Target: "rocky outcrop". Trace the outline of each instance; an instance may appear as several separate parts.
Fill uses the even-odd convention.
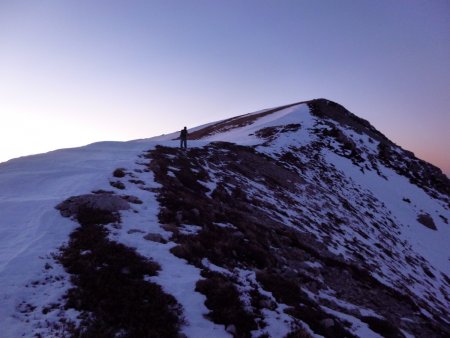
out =
[[[161,187],[158,191],[158,200],[161,206],[159,220],[172,234],[171,240],[178,244],[171,251],[201,269],[204,279],[198,285],[198,291],[206,295],[211,320],[234,328],[238,337],[250,336],[251,331],[265,326],[265,311],[282,311],[290,316],[295,330],[304,330],[306,326],[318,334],[328,337],[352,336],[352,324],[336,313],[343,313],[364,323],[372,330],[384,336],[403,337],[401,329],[420,337],[445,337],[448,333],[445,323],[439,319],[440,313],[419,300],[407,290],[390,287],[373,277],[371,273],[381,268],[377,263],[381,251],[384,264],[416,264],[421,259],[393,238],[391,231],[395,226],[389,216],[377,219],[362,215],[352,206],[356,200],[367,204],[363,209],[377,208],[378,213],[383,214],[383,207],[371,196],[361,191],[352,203],[343,199],[333,207],[334,202],[326,197],[333,191],[333,199],[340,199],[339,184],[342,190],[353,189],[351,183],[333,173],[335,185],[331,183],[328,187],[307,182],[299,172],[309,170],[321,171],[320,167],[326,164],[314,161],[314,169],[307,163],[298,166],[298,171],[291,169],[295,154],[287,162],[281,158],[274,159],[258,152],[254,148],[219,142],[200,148],[192,149],[185,153],[172,148],[158,147],[147,156],[151,159],[149,166]],[[360,225],[353,228],[365,239],[386,237],[390,244],[379,243],[372,248],[354,239],[347,244],[354,249],[354,260],[346,260],[328,249],[331,243],[324,244],[322,238],[331,241],[344,236],[344,227],[354,222],[353,217]],[[420,314],[418,303],[437,315],[433,321]],[[182,231],[185,224],[198,226],[199,231],[187,234]],[[396,250],[408,252],[410,261],[397,255]],[[339,214],[323,213],[326,204],[329,211],[339,210]],[[327,173],[320,178],[327,183]],[[247,278],[242,278],[243,271],[248,273]]]

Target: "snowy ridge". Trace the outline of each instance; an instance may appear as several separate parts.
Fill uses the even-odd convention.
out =
[[[326,100],[313,100],[249,114],[192,129],[188,152],[178,151],[177,133],[133,142],[106,142],[19,159],[0,164],[0,324],[6,337],[42,335],[46,337],[97,333],[125,337],[132,332],[125,322],[118,326],[101,322],[102,315],[90,304],[73,302],[79,278],[61,251],[90,260],[91,250],[72,248],[74,230],[95,225],[107,236],[105,240],[128,247],[146,262],[158,265],[153,275],[145,275],[139,283],[145,288],[157,285],[178,304],[168,306],[169,313],[179,307],[182,313],[172,331],[190,337],[294,337],[298,336],[419,337],[444,337],[450,335],[450,250],[447,242],[450,234],[450,183],[433,167],[393,144],[366,122],[345,111],[343,107]],[[114,197],[130,206],[119,210],[90,206],[88,218],[99,212],[113,217],[109,222],[82,220],[80,208],[76,207],[71,214],[56,210],[56,206],[77,196],[90,196],[94,199]],[[119,275],[133,274],[133,268],[121,267]]]

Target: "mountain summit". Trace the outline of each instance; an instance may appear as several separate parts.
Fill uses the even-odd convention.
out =
[[[448,242],[450,231],[450,181],[439,169],[393,143],[368,122],[356,116],[337,103],[323,98],[246,114],[189,130],[187,150],[179,149],[178,133],[131,142],[105,142],[13,160],[0,165],[0,326],[5,337],[273,337],[450,337],[450,252]]]

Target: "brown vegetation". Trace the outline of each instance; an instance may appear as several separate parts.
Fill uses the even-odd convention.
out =
[[[302,101],[297,103],[291,104],[267,110],[260,113],[252,114],[248,114],[224,120],[220,122],[213,124],[201,129],[190,133],[188,138],[192,140],[197,140],[212,135],[216,133],[222,133],[235,128],[246,126],[251,124],[258,119],[284,109],[303,103]]]
[[[120,222],[120,216],[117,210],[87,206],[82,204],[75,208],[71,207],[80,198],[74,197],[58,206],[64,216],[75,218],[80,225],[70,236],[69,243],[61,248],[58,260],[71,275],[71,281],[74,287],[70,289],[65,297],[66,301],[66,308],[73,308],[81,312],[81,325],[77,328],[72,328],[72,337],[143,337],[178,337],[179,327],[181,323],[181,308],[173,297],[163,292],[159,285],[147,281],[145,277],[156,275],[159,268],[158,264],[137,254],[135,250],[108,239],[108,232],[106,224]],[[91,195],[90,199],[94,198],[100,195]],[[67,214],[70,209],[73,213]]]
[[[207,306],[211,311],[209,315],[215,322],[234,326],[242,337],[249,335],[249,330],[254,327],[263,328],[265,323],[261,318],[261,307],[272,306],[256,288],[252,290],[252,306],[244,308],[234,291],[239,282],[230,276],[212,273],[201,262],[206,258],[212,263],[231,271],[236,268],[259,271],[256,276],[260,287],[270,292],[278,303],[288,305],[289,315],[305,322],[316,332],[328,337],[352,337],[346,325],[336,317],[330,326],[330,316],[302,291],[300,287],[315,290],[322,287],[320,282],[312,276],[319,273],[327,286],[332,288],[350,302],[364,306],[375,304],[376,311],[387,314],[386,323],[371,323],[375,327],[389,327],[400,324],[400,316],[410,316],[418,310],[413,301],[380,283],[365,269],[344,261],[329,252],[311,236],[299,232],[286,226],[277,215],[283,215],[281,204],[295,205],[284,192],[299,193],[297,189],[304,181],[296,172],[288,169],[289,164],[274,160],[256,152],[253,148],[218,142],[201,149],[193,149],[184,154],[175,149],[158,147],[147,156],[152,159],[150,169],[154,170],[156,181],[163,186],[158,191],[158,199],[161,205],[160,220],[173,234],[172,238],[178,245],[172,249],[173,253],[202,269],[204,278],[197,286],[197,290],[207,297]],[[264,186],[274,192],[280,191],[277,207],[249,193],[252,189],[250,182],[264,182]],[[208,182],[210,174],[204,169],[206,165],[219,181],[212,192],[201,182]],[[181,230],[184,223],[201,227],[198,233],[186,235]],[[304,268],[303,261],[319,261],[323,267],[311,273],[311,268]],[[358,213],[354,207],[343,199],[342,208],[348,212]],[[389,315],[386,304],[396,308],[396,316]],[[226,310],[230,307],[242,315],[235,317]],[[332,223],[322,225],[323,229],[339,226]],[[174,176],[168,174],[169,168],[177,168]],[[228,223],[231,227],[218,227],[216,223]],[[245,319],[245,324],[239,321]]]

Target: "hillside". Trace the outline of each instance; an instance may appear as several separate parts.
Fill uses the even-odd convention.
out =
[[[324,99],[285,105],[191,129],[187,152],[178,148],[177,133],[145,140],[126,142],[106,142],[13,160],[0,165],[0,325],[5,336],[76,337],[444,337],[450,336],[450,250],[448,243],[450,232],[450,181],[439,169],[394,144],[368,122],[354,115],[338,104]]]

